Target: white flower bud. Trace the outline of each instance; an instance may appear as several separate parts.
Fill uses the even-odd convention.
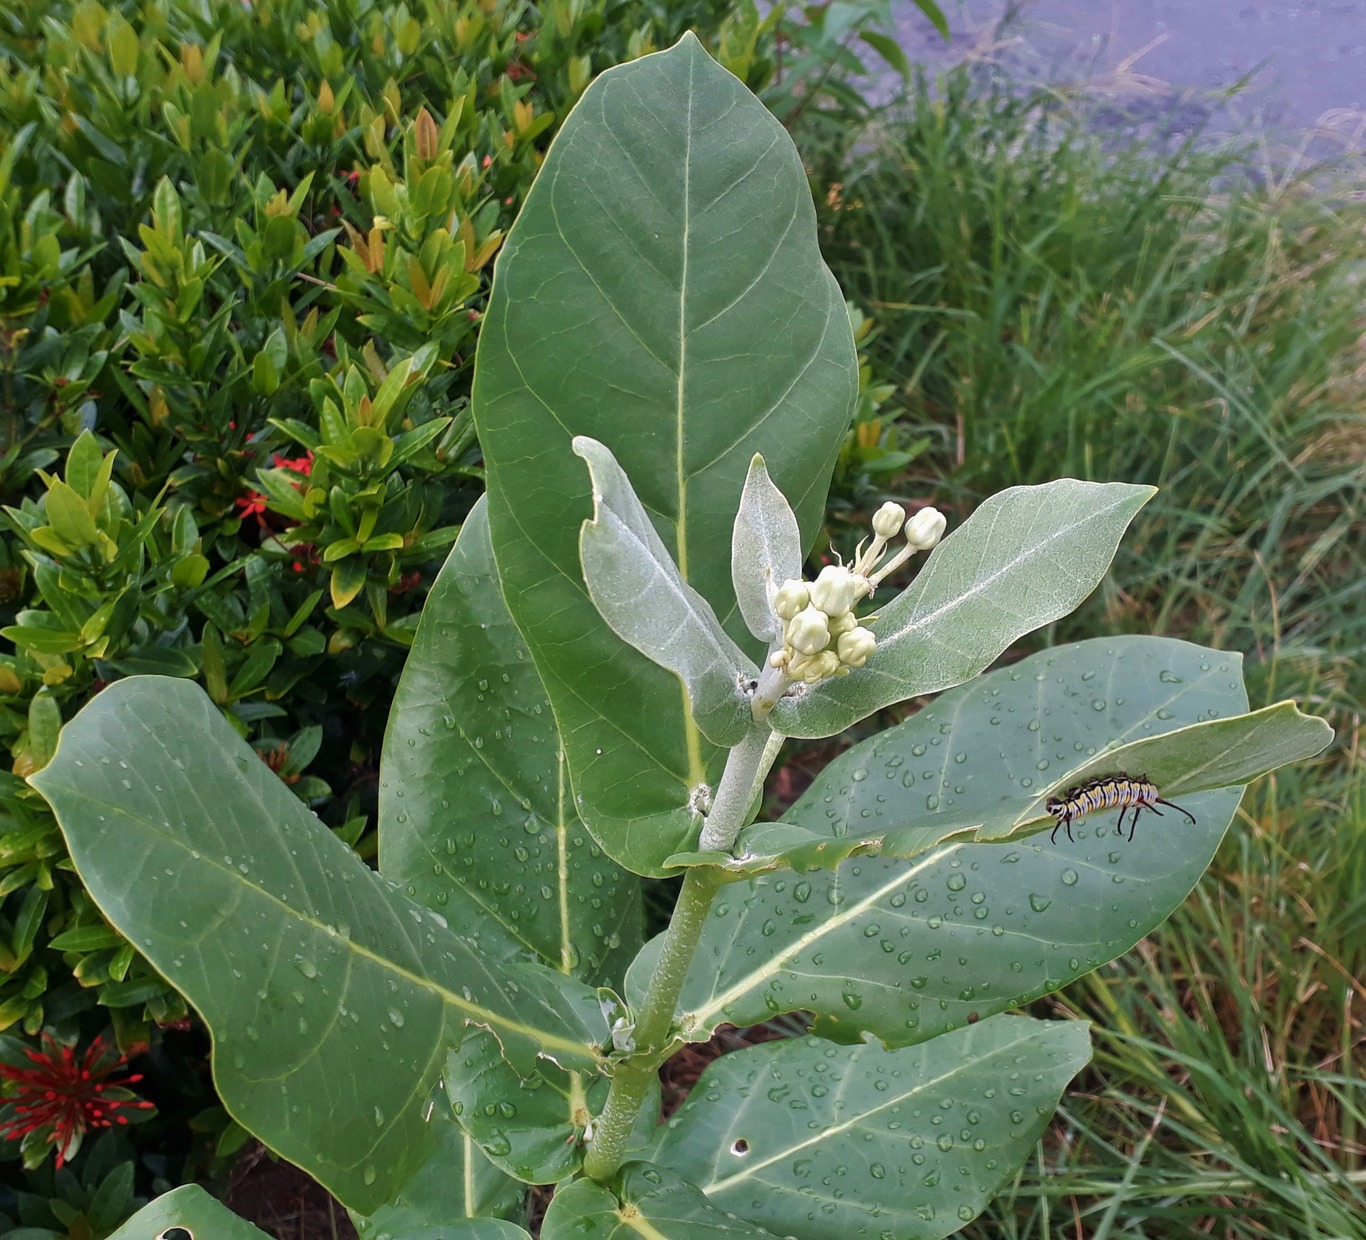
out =
[[[876,645],[875,635],[869,630],[860,626],[852,629],[839,637],[837,645],[838,660],[845,666],[855,668],[862,667],[873,652]]]
[[[830,618],[828,625],[832,639],[841,635],[848,632],[858,625],[859,621],[852,611],[839,616]]]
[[[873,516],[872,525],[875,534],[884,541],[894,538],[901,530],[906,519],[905,512],[900,504],[889,501],[883,504]]]
[[[810,605],[786,623],[784,634],[785,644],[802,654],[814,655],[825,649],[830,639],[827,616],[824,612]]]
[[[905,532],[908,544],[916,550],[928,551],[938,543],[946,528],[947,520],[943,514],[933,507],[926,507],[918,512],[906,523]]]
[[[803,667],[801,673],[801,679],[808,684],[814,684],[823,679],[828,678],[838,673],[841,667],[839,656],[833,651],[828,650],[812,657]]]
[[[816,580],[810,587],[810,599],[812,605],[831,617],[840,616],[852,610],[854,604],[866,591],[866,582],[847,568],[839,565],[830,565],[822,569]]]
[[[784,621],[790,621],[809,604],[809,592],[807,584],[799,580],[787,579],[775,594],[773,605],[775,614]]]

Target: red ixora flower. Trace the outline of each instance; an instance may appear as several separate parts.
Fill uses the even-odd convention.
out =
[[[233,502],[239,511],[239,519],[245,520],[249,517],[255,517],[259,526],[263,528],[268,528],[265,516],[267,510],[265,496],[253,490],[248,490],[247,494],[239,497]]]
[[[86,1131],[130,1122],[120,1109],[151,1110],[154,1104],[138,1098],[127,1087],[143,1079],[140,1073],[111,1080],[127,1063],[116,1049],[97,1036],[82,1055],[43,1034],[44,1050],[24,1049],[24,1054],[35,1066],[27,1069],[0,1062],[0,1080],[8,1085],[0,1099],[0,1136],[14,1141],[36,1133],[55,1148],[57,1169],[76,1154]]]
[[[272,460],[276,467],[285,469],[309,477],[314,462],[313,453],[306,449],[304,455],[296,458],[287,458],[280,454],[273,454]]]

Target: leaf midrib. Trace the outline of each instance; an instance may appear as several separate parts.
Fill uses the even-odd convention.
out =
[[[465,999],[432,980],[416,974],[305,913],[266,889],[245,879],[240,872],[193,849],[176,836],[113,803],[104,802],[67,784],[67,793],[95,808],[105,810],[179,850],[196,866],[207,866],[230,878],[236,884],[259,895],[294,921],[331,941],[340,940],[351,953],[374,964],[417,989],[431,992],[446,1006],[465,1014],[472,1023],[487,1024],[527,1038],[542,1047],[571,1053],[595,1060],[597,1055],[596,1047],[510,1020],[502,1014]],[[460,937],[446,929],[458,942]],[[426,909],[423,916],[432,916]]]
[[[977,1072],[993,1058],[1018,1049],[1021,1043],[1040,1037],[1040,1030],[1030,1030],[1006,1044],[996,1046],[971,1060],[967,1055],[935,1078],[917,1080],[903,1092],[885,1097],[875,1105],[863,1110],[848,1120],[823,1126],[814,1135],[786,1147],[780,1152],[748,1166],[743,1170],[701,1188],[705,1195],[723,1192],[735,1184],[745,1181],[775,1163],[792,1157],[809,1148],[863,1124],[871,1117],[892,1106],[901,1105],[918,1094],[936,1087],[967,1071]],[[841,1089],[836,1099],[844,1098],[844,1086],[853,1080],[852,1073],[843,1078]],[[736,1121],[745,1113],[741,1110],[736,1113]]]

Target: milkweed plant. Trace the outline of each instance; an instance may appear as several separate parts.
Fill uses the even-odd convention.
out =
[[[814,212],[800,159],[781,126],[688,35],[676,47],[602,74],[563,125],[501,255],[478,350],[473,403],[488,481],[429,597],[388,725],[379,798],[380,873],[370,870],[295,798],[194,683],[139,676],[110,685],[64,728],[54,759],[31,779],[56,810],[80,875],[105,914],[195,1007],[212,1033],[215,1083],[236,1120],[333,1191],[371,1240],[526,1236],[528,1186],[555,1185],[540,1231],[548,1239],[641,1235],[917,1240],[953,1234],[1020,1168],[1090,1050],[1086,1023],[1010,1014],[1126,951],[1172,912],[1207,866],[1251,778],[1322,750],[1332,733],[1289,702],[1250,712],[1237,657],[1174,640],[1135,636],[1082,642],[986,671],[1017,638],[1070,612],[1097,586],[1150,487],[1065,479],[997,494],[951,531],[935,509],[883,505],[853,558],[802,576],[859,382],[848,309],[817,248]],[[779,822],[757,822],[763,782],[786,738],[832,738],[889,705],[939,692],[931,704],[835,758]],[[163,1196],[124,1225],[120,1238],[260,1236],[196,1187]],[[663,1125],[658,1069],[684,1045],[785,1015],[790,1035],[719,1056]],[[1147,817],[1130,844],[1088,784],[1177,801],[1191,819]],[[639,878],[681,877],[668,929],[643,942]],[[1069,835],[1050,842],[1054,802],[1070,800]]]

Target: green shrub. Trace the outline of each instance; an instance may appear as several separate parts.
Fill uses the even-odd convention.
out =
[[[380,728],[432,574],[483,484],[467,404],[470,358],[493,259],[557,125],[596,72],[696,30],[753,86],[770,77],[777,20],[715,0],[527,5],[513,0],[414,3],[284,0],[198,5],[179,0],[17,0],[0,19],[0,625],[14,652],[0,654],[0,741],[13,755],[0,779],[0,1027],[74,1035],[81,1012],[104,1005],[126,1052],[146,1046],[154,1023],[183,1021],[184,1004],[101,919],[73,876],[54,823],[20,778],[47,763],[62,723],[108,681],[142,670],[196,679],[301,798],[364,854]]]

